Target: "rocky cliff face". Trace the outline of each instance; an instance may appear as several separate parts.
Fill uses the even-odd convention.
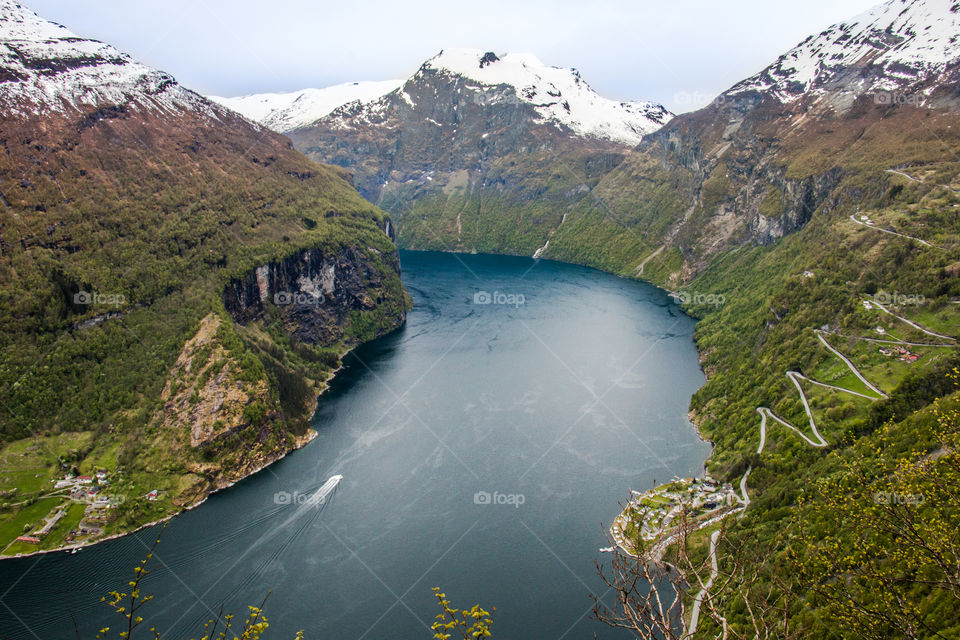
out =
[[[636,264],[655,247],[664,248],[646,268],[666,270],[657,277],[672,286],[703,270],[716,255],[748,244],[768,244],[803,227],[818,212],[826,214],[851,202],[880,198],[893,187],[894,170],[951,162],[960,127],[960,39],[960,4],[943,0],[890,0],[875,9],[803,41],[763,71],[731,88],[702,110],[678,116],[645,139],[616,169],[604,176],[593,193],[607,205],[589,211],[593,227],[605,227],[606,242],[623,235],[641,238],[636,251],[624,253],[622,261]],[[566,234],[549,245],[545,257],[577,256],[576,238]]]
[[[245,325],[252,321],[266,319],[271,311],[278,313],[288,334],[304,343],[324,347],[344,342],[351,312],[376,310],[381,302],[388,302],[392,294],[385,286],[382,274],[359,247],[347,246],[330,255],[318,249],[303,250],[280,261],[261,265],[248,273],[244,278],[232,280],[223,293],[224,305],[237,323]],[[376,335],[402,324],[406,308],[399,305]],[[381,257],[399,278],[400,271],[399,258],[395,251]]]

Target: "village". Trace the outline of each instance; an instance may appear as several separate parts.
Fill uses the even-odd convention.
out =
[[[743,504],[730,483],[720,483],[708,475],[700,478],[676,478],[670,483],[658,486],[647,492],[631,491],[632,497],[611,528],[611,534],[616,544],[624,551],[632,555],[636,553],[635,545],[639,540],[654,542],[652,547],[657,548],[659,556],[675,535],[673,523],[682,513],[695,530],[724,517]]]
[[[12,551],[11,547],[16,543],[24,543],[28,545],[42,545],[46,537],[67,517],[74,505],[83,505],[83,511],[75,527],[70,530],[62,540],[67,545],[76,544],[96,538],[103,534],[105,525],[115,518],[115,509],[124,501],[126,496],[110,492],[111,483],[110,472],[105,469],[99,469],[92,475],[81,475],[73,473],[67,473],[60,478],[51,480],[54,488],[42,498],[67,498],[57,505],[36,523],[24,525],[24,534],[16,537],[3,553]],[[154,502],[158,497],[158,490],[153,490],[143,497]]]

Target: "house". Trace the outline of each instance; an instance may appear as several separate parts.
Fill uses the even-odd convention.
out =
[[[42,541],[38,538],[33,536],[29,536],[23,535],[25,536],[20,536],[16,538],[16,541],[29,543],[32,544],[40,544]]]
[[[876,326],[874,330],[877,334],[881,335],[885,335],[886,334],[886,330],[882,327],[880,326]]]
[[[94,480],[94,476],[78,476],[75,481],[80,484],[92,484]]]
[[[96,480],[99,482],[106,480],[108,476],[108,472],[105,470],[96,470]]]
[[[146,495],[147,499],[153,501],[157,500],[158,496],[158,490],[154,489],[155,490],[152,490]]]

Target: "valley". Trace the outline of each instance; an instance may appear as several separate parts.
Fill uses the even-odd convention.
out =
[[[281,629],[361,638],[388,625],[406,638],[436,630],[419,617],[435,604],[427,587],[438,585],[461,605],[489,604],[504,637],[563,637],[572,629],[611,638],[950,638],[959,635],[960,434],[960,4],[952,0],[891,0],[809,36],[702,108],[677,115],[655,101],[605,99],[573,68],[551,66],[532,54],[444,48],[401,79],[208,99],[103,43],[84,39],[8,0],[0,0],[0,138],[0,303],[0,556],[42,553],[149,528],[73,555],[43,554],[32,577],[20,557],[0,562],[0,583],[22,585],[85,615],[84,630],[106,623],[87,598],[92,567],[106,567],[112,580],[143,551],[153,523],[190,510],[168,526],[177,547],[163,570],[157,618],[181,635],[208,615],[177,583],[242,608],[263,584],[278,584]],[[276,496],[306,495],[342,471],[338,494],[315,510],[291,509]],[[63,629],[17,594],[29,628]],[[316,605],[311,590],[330,586],[335,575],[338,592]],[[670,609],[650,600],[666,584]]]

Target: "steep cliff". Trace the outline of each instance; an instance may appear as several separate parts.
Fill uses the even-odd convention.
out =
[[[406,307],[389,217],[359,196],[344,170],[315,163],[294,150],[289,140],[179,85],[170,75],[141,64],[106,44],[89,40],[45,20],[13,0],[0,1],[0,219],[0,446],[16,446],[28,438],[44,444],[33,466],[41,487],[24,492],[17,474],[0,478],[0,490],[33,501],[74,467],[87,475],[102,468],[115,480],[105,492],[115,498],[109,520],[97,535],[124,530],[169,514],[304,443],[315,399],[348,347],[401,324]],[[333,268],[329,305],[292,312],[283,322],[270,311],[237,324],[225,309],[224,291],[265,265],[281,265],[294,281],[305,255]],[[21,517],[22,501],[0,503],[0,521]],[[65,542],[63,535],[45,538],[39,548],[56,548]],[[10,546],[9,553],[37,550]]]
[[[960,5],[946,0],[905,1],[891,0],[868,12],[809,37],[758,74],[737,84],[699,111],[680,115],[649,136],[595,187],[591,206],[580,206],[543,255],[597,264],[630,274],[657,248],[660,253],[645,265],[644,275],[674,287],[702,272],[714,258],[739,247],[769,244],[804,227],[818,211],[825,214],[847,209],[850,202],[881,199],[900,183],[896,170],[937,165],[948,173],[960,143],[960,103],[957,99],[960,76],[960,46],[955,35],[960,27]],[[613,245],[616,256],[593,256],[584,245]]]
[[[253,321],[264,321],[277,314],[286,333],[298,341],[317,346],[327,347],[342,343],[353,345],[360,339],[372,339],[402,324],[405,308],[395,297],[395,293],[384,280],[384,271],[378,268],[380,262],[392,274],[400,274],[399,259],[395,251],[385,255],[372,248],[344,246],[331,256],[317,250],[305,250],[277,262],[258,266],[241,279],[233,279],[223,292],[224,305],[236,322],[245,325]],[[364,334],[356,335],[350,324],[354,314],[377,312],[380,321]]]

